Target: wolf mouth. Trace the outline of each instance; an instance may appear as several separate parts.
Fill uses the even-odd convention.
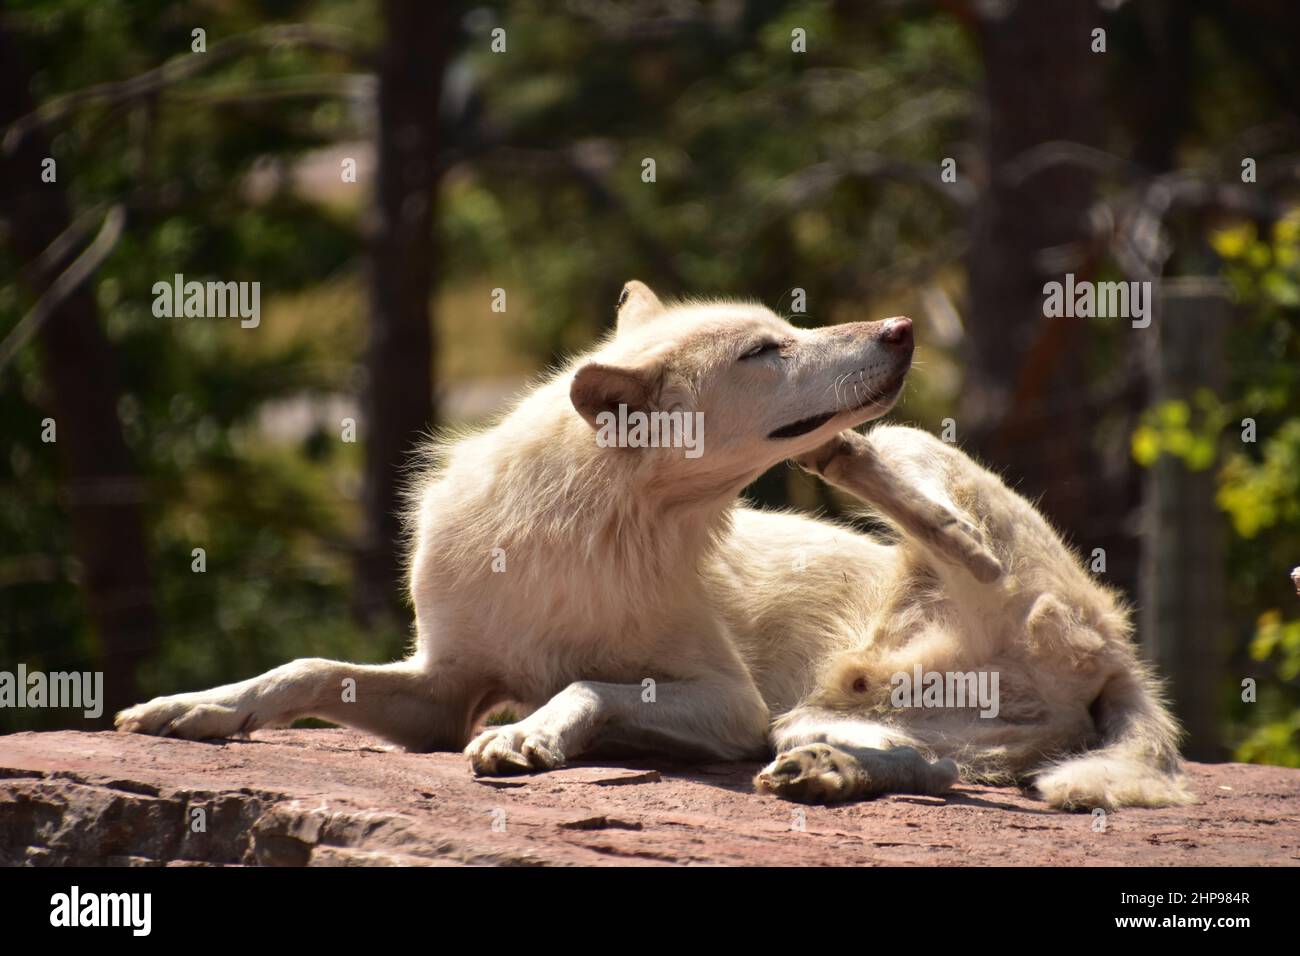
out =
[[[768,439],[781,439],[797,437],[819,428],[836,415],[839,412],[830,412],[821,414],[780,427],[769,434]]]
[[[905,370],[897,378],[889,383],[883,390],[870,394],[866,400],[854,406],[816,415],[790,423],[773,431],[768,435],[768,439],[786,439],[800,436],[816,430],[838,415],[862,410],[890,396],[900,389],[906,374]]]

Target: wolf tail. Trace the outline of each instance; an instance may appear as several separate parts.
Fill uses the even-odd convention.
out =
[[[1053,806],[1066,809],[1173,806],[1196,802],[1181,771],[1177,744],[1182,732],[1166,708],[1158,683],[1142,667],[1117,674],[1105,684],[1092,710],[1103,741],[1099,748],[1050,764],[1034,774],[1036,790]]]

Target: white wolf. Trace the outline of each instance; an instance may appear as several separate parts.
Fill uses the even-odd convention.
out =
[[[1032,506],[952,446],[909,427],[850,430],[889,411],[901,392],[914,347],[908,318],[799,330],[757,304],[688,302],[665,306],[641,282],[622,291],[616,332],[532,390],[493,426],[433,445],[428,473],[412,492],[410,588],[418,637],[411,657],[386,666],[302,659],[241,683],[149,701],[117,715],[121,730],[194,738],[226,736],[313,716],[368,731],[415,751],[464,749],[476,774],[541,771],[580,755],[629,751],[735,759],[777,756],[755,779],[756,789],[799,801],[840,801],[890,791],[942,793],[958,779],[1033,782],[1046,801],[1063,808],[1154,806],[1191,801],[1178,766],[1177,729],[1131,643],[1129,619],[1118,598],[1094,581]],[[885,541],[832,522],[747,508],[736,500],[740,490],[774,464],[790,459],[871,505],[899,534]],[[893,707],[891,675],[924,671],[997,673],[1000,699],[992,718],[975,706]],[[602,423],[628,411],[702,413],[704,452],[693,457],[680,447],[606,447],[595,438]],[[471,733],[487,710],[505,700],[536,708],[516,723]]]

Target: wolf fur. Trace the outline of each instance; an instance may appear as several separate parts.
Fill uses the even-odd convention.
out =
[[[893,407],[912,359],[911,324],[906,318],[799,330],[754,303],[687,302],[666,306],[641,282],[624,287],[615,333],[532,389],[492,426],[436,441],[411,496],[410,589],[417,636],[409,658],[386,666],[301,659],[241,683],[153,700],[118,714],[118,729],[194,739],[233,735],[312,716],[372,732],[413,751],[464,750],[478,775],[542,771],[582,755],[634,751],[729,760],[775,757],[754,779],[757,791],[799,801],[832,802],[897,791],[943,793],[958,779],[1032,783],[1050,804],[1064,808],[1159,806],[1192,800],[1178,767],[1177,732],[1152,675],[1134,652],[1128,613],[1114,594],[1093,579],[1033,507],[956,448],[916,429],[879,425],[865,434],[852,430]],[[800,514],[756,510],[737,501],[740,490],[765,470],[787,458],[860,500],[897,533],[878,537]],[[981,717],[976,707],[897,707],[890,698],[891,681],[916,667],[939,672],[996,671],[1001,695],[996,717]],[[604,416],[620,410],[703,413],[703,449],[694,458],[672,447],[604,447],[595,439]],[[536,708],[515,723],[473,731],[487,711],[505,700]]]

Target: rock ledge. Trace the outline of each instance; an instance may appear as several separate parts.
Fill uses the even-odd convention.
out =
[[[581,764],[539,776],[475,780],[459,754],[414,755],[387,749],[365,735],[343,730],[260,731],[250,740],[199,743],[110,733],[26,733],[0,737],[0,865],[439,865],[456,864],[579,865],[731,864],[768,865],[1300,865],[1300,770],[1238,764],[1188,765],[1198,805],[1168,810],[1127,810],[1109,815],[1100,831],[1090,815],[1059,813],[1014,789],[962,785],[946,798],[899,796],[838,807],[802,807],[753,795],[749,782],[757,765]]]

